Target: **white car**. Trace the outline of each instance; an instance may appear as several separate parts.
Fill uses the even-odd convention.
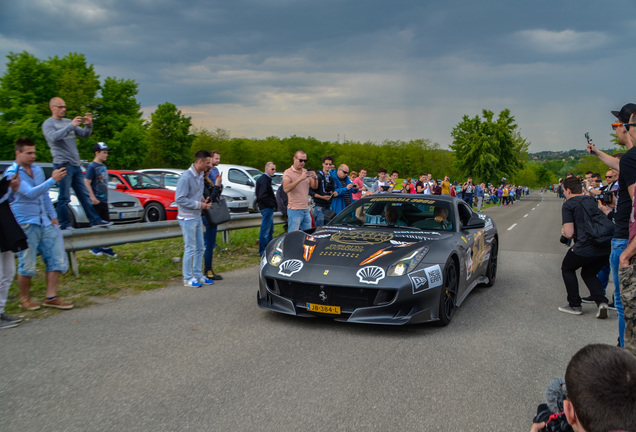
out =
[[[246,196],[248,203],[249,211],[257,211],[258,209],[256,201],[255,189],[256,181],[263,173],[259,170],[255,168],[245,166],[228,164],[220,164],[216,167],[223,176],[224,189],[232,189],[240,192]]]
[[[149,176],[160,183],[166,188],[172,190],[176,190],[177,182],[182,173],[187,170],[181,169],[159,168],[152,168],[150,169],[145,169],[137,170],[137,172],[142,172]],[[247,212],[249,204],[245,195],[238,191],[225,186],[226,182],[224,178],[223,182],[224,186],[222,193],[222,197],[225,199],[229,212],[236,213]]]

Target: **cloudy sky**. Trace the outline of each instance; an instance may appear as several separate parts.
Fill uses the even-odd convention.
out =
[[[42,59],[75,51],[83,53],[102,78],[109,76],[136,80],[139,84],[138,99],[147,115],[160,103],[173,102],[199,127],[228,129],[233,137],[312,136],[320,140],[382,141],[427,138],[447,149],[452,128],[466,115],[473,117],[485,109],[496,112],[510,108],[523,136],[531,142],[530,151],[583,149],[587,130],[600,148],[610,148],[610,110],[618,110],[626,102],[636,102],[636,89],[631,86],[636,65],[636,4],[635,0],[589,1],[552,0],[548,1],[397,0],[0,0],[0,56],[24,50]]]

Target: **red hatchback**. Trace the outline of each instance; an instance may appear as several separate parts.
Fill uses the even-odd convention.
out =
[[[136,197],[144,208],[144,213],[143,220],[149,222],[165,220],[176,220],[178,211],[175,199],[175,191],[167,189],[148,175],[134,171],[108,170],[109,176],[108,182],[110,189],[114,189]]]

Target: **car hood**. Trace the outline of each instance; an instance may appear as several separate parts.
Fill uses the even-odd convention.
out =
[[[128,192],[133,192],[137,194],[155,197],[161,197],[170,200],[174,201],[176,192],[172,190],[166,189],[162,189],[158,188],[156,189],[134,189]]]
[[[430,243],[449,238],[454,233],[446,233],[410,230],[399,227],[393,228],[355,228],[336,226],[319,227],[312,235],[301,231],[295,231],[285,236],[284,245],[284,259],[298,259],[313,264],[336,266],[361,266],[372,265],[386,268],[417,250]]]

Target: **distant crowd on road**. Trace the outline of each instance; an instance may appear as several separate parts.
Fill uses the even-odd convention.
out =
[[[431,173],[421,173],[418,180],[408,176],[399,184],[400,173],[394,169],[389,176],[388,169],[380,168],[375,179],[369,179],[367,169],[362,168],[358,172],[350,170],[348,164],[341,164],[336,168],[333,156],[327,155],[322,158],[322,169],[314,172],[306,169],[307,156],[304,151],[298,149],[293,158],[293,165],[283,173],[283,186],[277,190],[277,209],[288,217],[287,231],[317,227],[327,224],[334,216],[350,204],[364,196],[395,193],[457,196],[480,212],[487,201],[500,206],[509,206],[529,193],[529,187],[510,185],[503,177],[499,186],[482,182],[476,182],[470,177],[463,182],[451,181],[448,175],[442,180],[435,180]]]

